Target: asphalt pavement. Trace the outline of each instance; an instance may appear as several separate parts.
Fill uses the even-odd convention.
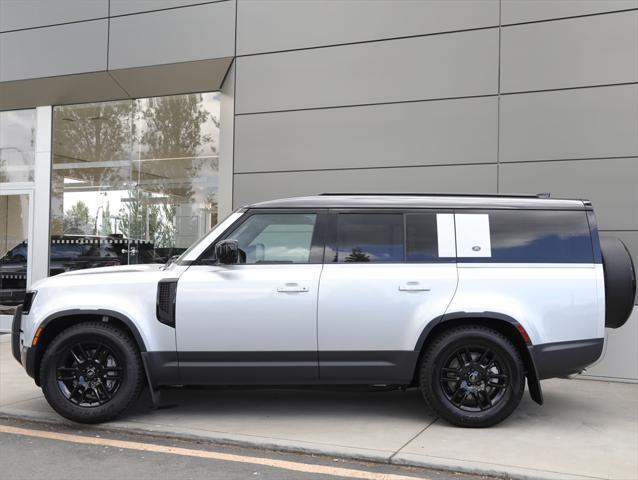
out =
[[[0,461],[4,478],[15,480],[45,478],[49,480],[110,480],[204,479],[244,480],[250,478],[269,480],[365,479],[370,480],[406,480],[419,479],[442,480],[478,480],[484,477],[445,473],[424,469],[341,460],[312,455],[289,454],[233,447],[223,447],[204,442],[172,440],[86,428],[70,428],[62,426],[4,419],[0,424]]]

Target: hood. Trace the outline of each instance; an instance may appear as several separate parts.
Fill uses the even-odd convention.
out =
[[[57,275],[59,277],[64,277],[78,275],[109,274],[110,273],[126,273],[143,272],[158,271],[165,265],[161,264],[139,264],[135,265],[128,265],[116,266],[102,267],[70,271]]]
[[[74,287],[97,285],[105,285],[113,283],[122,284],[144,282],[152,278],[154,282],[157,275],[161,277],[165,275],[161,270],[164,266],[161,264],[143,264],[139,265],[117,266],[95,268],[71,271],[42,279],[34,283],[30,289],[37,290],[41,288]],[[172,276],[168,272],[166,276]]]

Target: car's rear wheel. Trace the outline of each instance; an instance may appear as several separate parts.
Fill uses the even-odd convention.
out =
[[[481,326],[464,326],[444,332],[427,347],[422,360],[420,372],[420,389],[426,401],[439,415],[452,424],[467,427],[488,427],[500,422],[509,416],[520,402],[524,389],[525,382],[523,362],[516,348],[508,339],[498,332]]]
[[[54,410],[68,419],[83,423],[97,423],[106,421],[118,415],[136,400],[143,386],[143,371],[139,354],[136,344],[125,332],[107,323],[101,322],[88,322],[72,326],[58,334],[48,346],[43,357],[40,372],[40,381],[45,397]]]

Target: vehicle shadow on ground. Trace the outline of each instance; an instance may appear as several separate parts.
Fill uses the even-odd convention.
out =
[[[293,421],[297,419],[312,420],[329,419],[338,422],[342,420],[367,419],[382,424],[386,420],[406,422],[432,422],[437,416],[426,403],[417,389],[383,391],[364,387],[310,388],[200,387],[184,387],[162,389],[160,407],[154,409],[148,390],[144,390],[135,405],[121,416],[122,420],[165,422],[171,423],[178,420],[187,424],[203,421],[245,422],[251,418],[256,421],[271,420]],[[569,388],[559,391],[553,390],[545,392],[545,404],[541,406],[532,401],[526,389],[519,406],[505,424],[511,425],[520,423],[530,427],[530,420],[550,421],[554,418],[563,418],[565,412],[574,411],[595,413],[595,408],[587,398],[583,398]]]
[[[167,418],[179,416],[182,420],[191,417],[196,418],[203,415],[228,418],[241,417],[245,421],[247,417],[266,418],[274,419],[281,417],[290,420],[298,416],[307,419],[311,417],[330,417],[334,420],[357,417],[364,418],[374,417],[408,421],[422,421],[434,418],[434,414],[425,403],[419,391],[415,389],[386,391],[366,388],[339,388],[329,389],[283,388],[279,389],[267,388],[214,387],[204,388],[183,387],[162,390],[160,407],[153,410],[149,392],[145,390],[133,408],[121,418],[141,420],[159,416]]]

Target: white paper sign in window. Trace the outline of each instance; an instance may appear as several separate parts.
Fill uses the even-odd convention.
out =
[[[489,218],[489,214],[455,214],[457,254],[458,257],[471,257],[475,258],[486,257],[491,257],[491,248]]]

